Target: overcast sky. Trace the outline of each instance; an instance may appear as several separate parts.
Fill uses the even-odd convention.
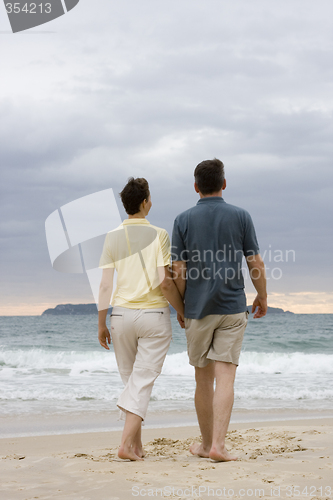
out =
[[[193,186],[193,170],[200,161],[218,156],[225,164],[227,187],[223,194],[226,201],[247,209],[253,217],[261,250],[268,268],[269,305],[304,313],[333,312],[332,262],[333,148],[333,5],[331,0],[308,1],[226,0],[128,1],[120,2],[82,0],[73,10],[55,21],[22,33],[12,34],[4,6],[0,5],[1,76],[0,85],[1,251],[1,314],[39,314],[46,308],[62,303],[93,302],[86,275],[61,274],[52,269],[45,239],[45,220],[54,210],[80,197],[109,188],[117,194],[130,176],[147,178],[151,188],[153,207],[147,219],[171,232],[174,216],[197,202]],[[246,285],[249,301],[254,298],[254,289],[248,279]],[[287,250],[294,250],[285,263]],[[121,216],[125,214],[118,200]]]

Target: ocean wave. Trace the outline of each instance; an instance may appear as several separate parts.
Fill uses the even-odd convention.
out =
[[[6,350],[0,349],[0,374],[9,373],[46,373],[50,375],[85,376],[101,373],[117,373],[117,366],[114,352],[82,351],[56,351],[34,348],[32,349]],[[327,374],[333,374],[333,354],[311,354],[299,352],[290,353],[245,351],[241,353],[240,362],[237,372],[241,374]],[[161,374],[173,377],[194,377],[194,367],[189,364],[186,351],[178,353],[167,354]]]
[[[6,370],[7,374],[9,369],[14,372],[43,372],[60,374],[72,376],[101,372],[112,372],[117,371],[117,366],[115,356],[113,352],[93,351],[84,352],[76,351],[56,351],[34,348],[32,349],[4,350],[0,350],[0,373]]]
[[[241,352],[240,364],[237,372],[244,374],[254,373],[271,374],[275,373],[286,374],[333,374],[333,354],[311,354],[299,352],[289,353],[281,353],[277,352],[269,353],[247,352]]]
[[[271,387],[269,383],[265,386],[255,387],[247,387],[245,390],[238,386],[235,392],[235,400],[248,401],[271,400],[290,401],[313,400],[333,400],[333,388],[325,388],[321,389],[317,387],[314,391],[313,388],[299,387],[283,385],[279,387]]]
[[[24,388],[18,387],[14,387],[9,391],[2,388],[0,390],[0,401],[20,401],[24,402],[37,401],[63,402],[84,401],[116,401],[121,393],[122,388],[120,384],[111,388],[99,385],[78,387],[76,385],[68,386],[56,386],[54,387],[50,384],[46,384],[42,387],[39,383],[38,386],[28,386]]]
[[[310,354],[298,352],[290,353],[285,353],[275,352],[271,353],[247,351],[241,353],[240,362],[237,372],[243,374],[277,374],[333,374],[333,354]],[[164,364],[162,373],[171,376],[193,376],[194,368],[188,364],[187,352],[168,355]]]

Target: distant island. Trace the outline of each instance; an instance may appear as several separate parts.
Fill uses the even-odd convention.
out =
[[[95,303],[91,304],[64,304],[58,305],[54,308],[46,309],[41,315],[84,315],[97,314],[97,307]],[[280,308],[268,307],[268,314],[295,314],[289,311],[285,311]],[[176,314],[175,309],[170,305],[171,314]],[[252,305],[248,305],[249,312],[251,311]],[[110,308],[108,313],[112,313],[112,308]]]
[[[287,314],[294,314],[293,312],[289,311],[285,311],[281,308],[276,308],[268,306],[268,308],[267,313],[282,314],[280,313]],[[251,312],[252,308],[252,304],[247,306],[249,311]]]
[[[91,304],[64,304],[58,305],[54,308],[46,309],[41,315],[89,315],[98,313],[97,307],[95,303]],[[109,312],[111,313],[112,309],[110,307]]]

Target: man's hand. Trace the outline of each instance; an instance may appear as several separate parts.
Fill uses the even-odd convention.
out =
[[[252,316],[255,318],[260,318],[266,315],[267,311],[267,297],[259,297],[259,295],[257,295],[253,303],[252,308],[252,313],[256,313]],[[257,308],[258,308],[256,312],[255,311],[256,309]]]
[[[179,323],[179,325],[182,326],[180,327],[184,329],[185,328],[184,317],[182,317],[178,312],[177,315],[177,319]]]
[[[108,350],[109,350],[107,343],[110,344],[111,342],[111,338],[110,333],[108,329],[105,324],[105,326],[99,327],[98,332],[98,339],[101,346]]]

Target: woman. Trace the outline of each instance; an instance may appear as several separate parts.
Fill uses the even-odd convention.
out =
[[[128,218],[115,230],[110,232],[106,237],[100,262],[103,272],[100,288],[98,335],[100,345],[107,349],[111,339],[106,324],[107,312],[112,294],[114,269],[118,270],[117,286],[112,298],[111,335],[119,371],[125,387],[117,403],[118,407],[126,414],[125,423],[118,455],[121,459],[143,460],[141,436],[141,425],[145,417],[153,385],[160,372],[170,344],[172,334],[170,318],[169,301],[183,319],[184,315],[183,301],[169,271],[170,261],[170,241],[166,231],[150,224],[146,219],[152,205],[148,183],[144,178],[130,179],[120,194]]]

